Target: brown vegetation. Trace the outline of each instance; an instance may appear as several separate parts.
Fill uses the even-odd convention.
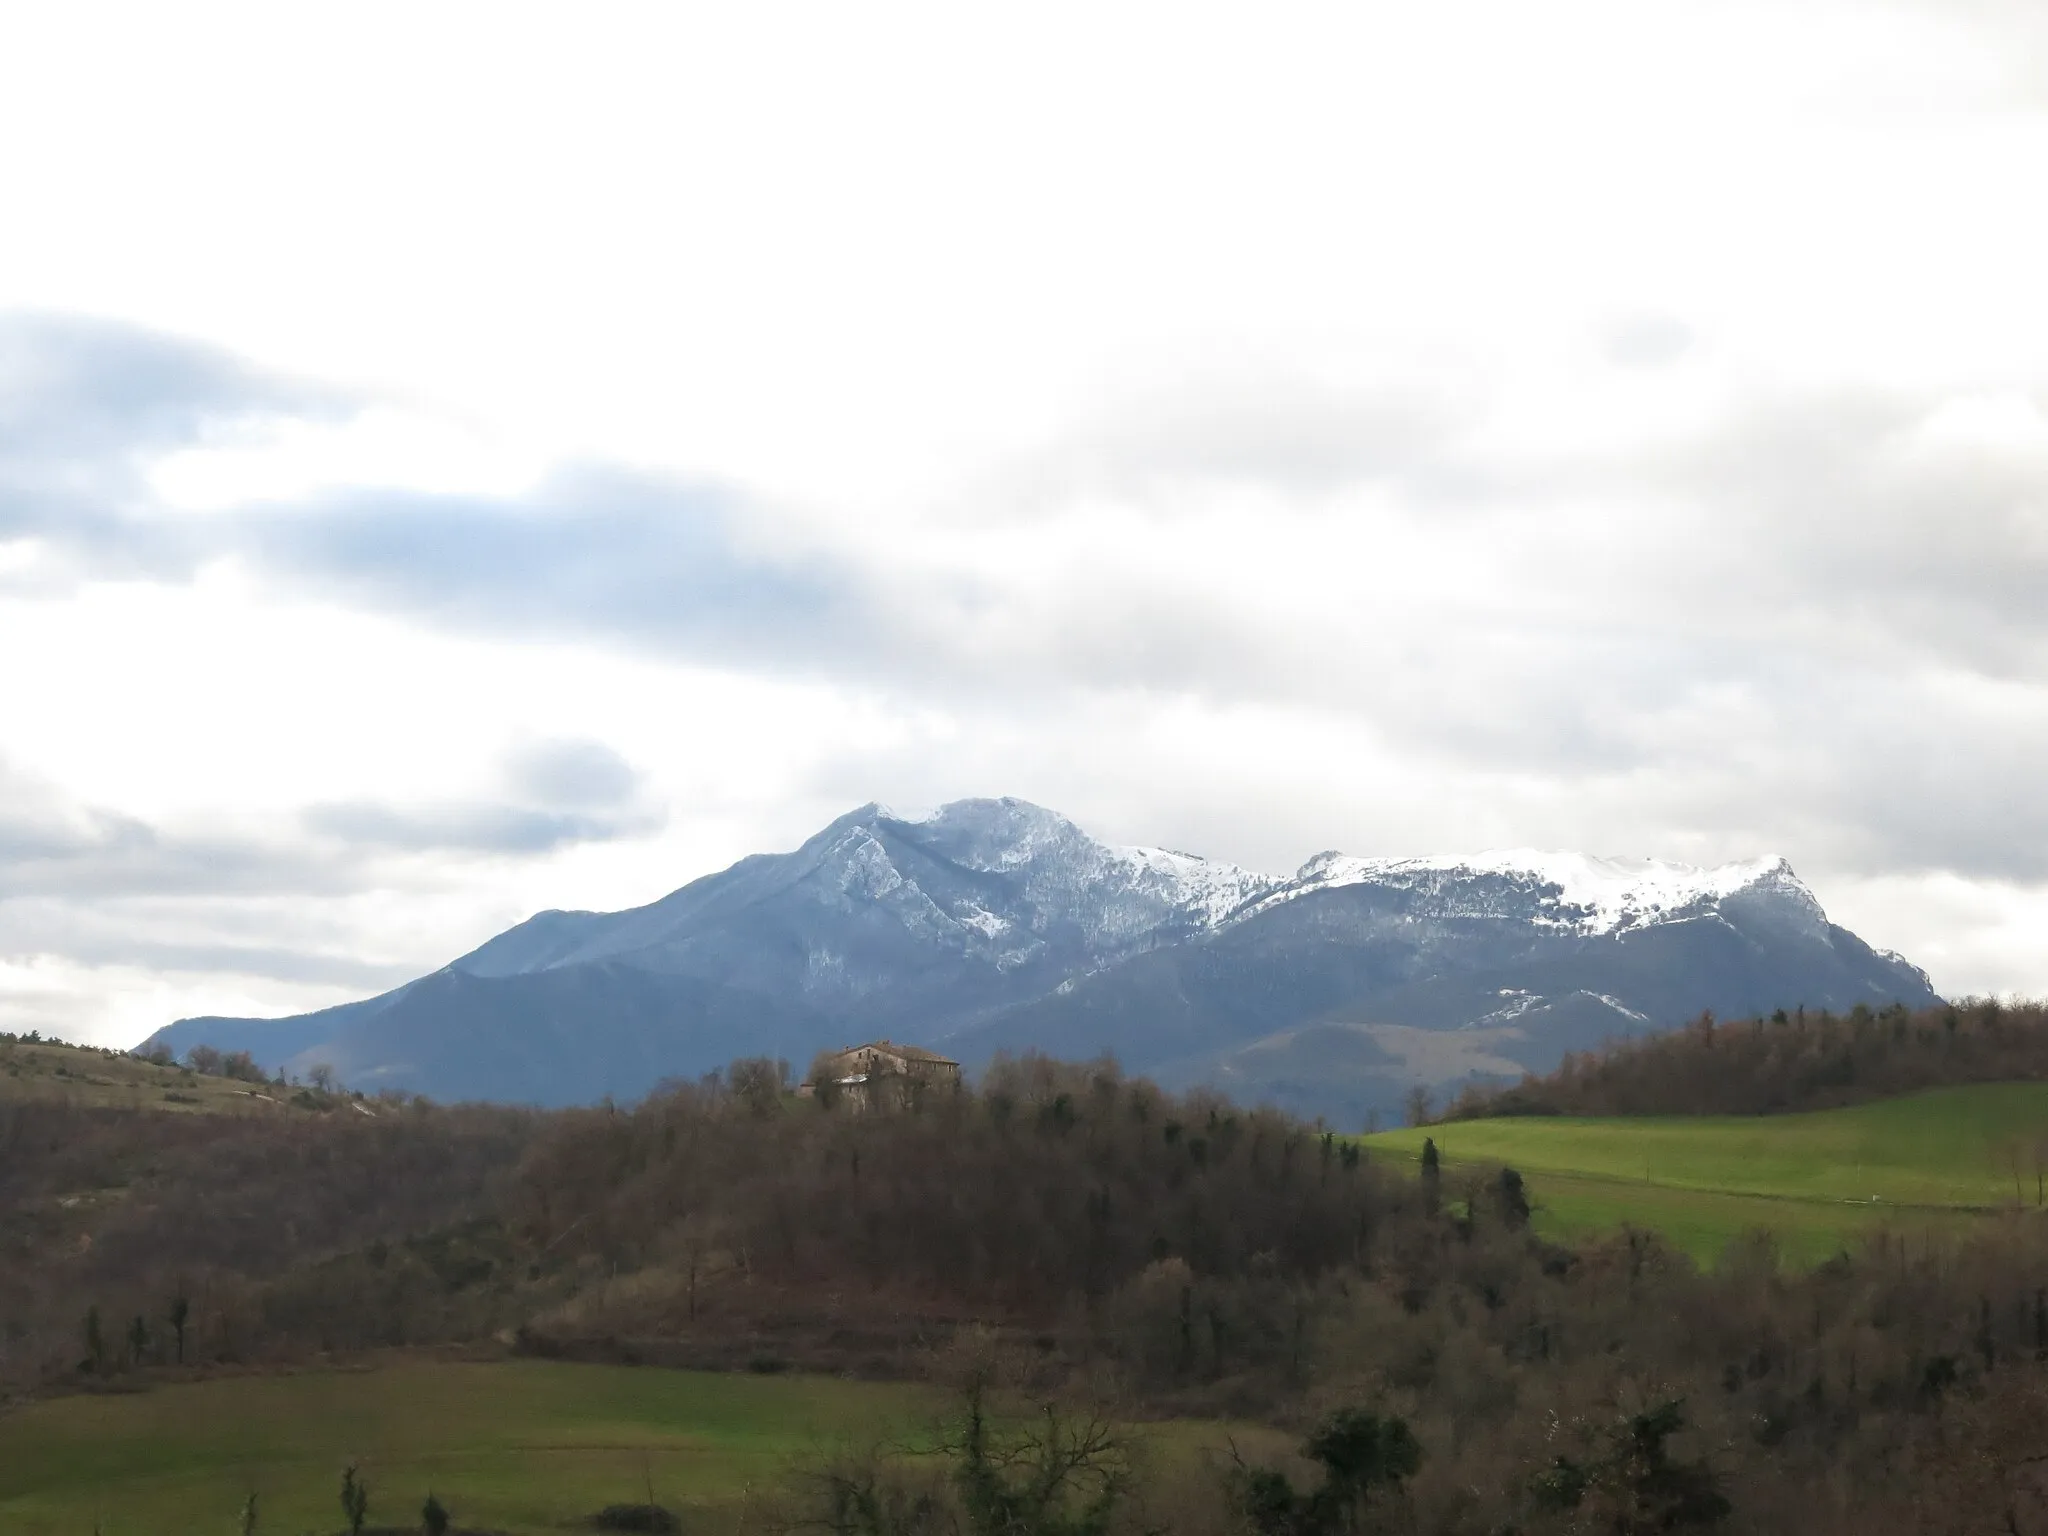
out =
[[[1515,1115],[1573,1115],[1766,1114],[1838,1107],[1930,1088],[2002,1081],[2048,1079],[2048,1005],[1969,1000],[1914,1012],[1898,1006],[1874,1012],[1860,1005],[1845,1015],[1801,1010],[1731,1023],[1717,1022],[1709,1013],[1679,1031],[1618,1042],[1600,1052],[1570,1055],[1555,1072],[1504,1088],[1469,1088],[1442,1114],[1444,1119]]]
[[[323,1110],[263,1116],[168,1114],[40,1102],[0,1103],[0,1391],[189,1362],[243,1362],[471,1335],[493,1316],[443,1279],[479,1262],[468,1250],[493,1243],[491,1182],[509,1171],[531,1130],[531,1115],[496,1108],[443,1109],[332,1098]],[[101,1319],[98,1349],[87,1339],[87,1306]]]
[[[1463,1532],[1665,1529],[1674,1509],[1706,1521],[1727,1500],[1742,1531],[2034,1529],[2048,1426],[2048,1228],[2021,1214],[1954,1248],[1883,1238],[1808,1275],[1782,1270],[1761,1240],[1707,1273],[1640,1231],[1568,1252],[1529,1232],[1529,1192],[1509,1173],[1440,1168],[1434,1189],[1299,1121],[1121,1078],[1112,1065],[1000,1064],[977,1089],[914,1090],[868,1114],[759,1090],[782,1075],[753,1069],[656,1094],[639,1106],[552,1114],[341,1099],[295,1118],[168,1116],[43,1104],[0,1105],[0,1372],[15,1389],[89,1386],[139,1372],[249,1365],[385,1346],[505,1337],[532,1351],[700,1364],[937,1372],[967,1349],[998,1354],[1015,1382],[1048,1398],[1104,1391],[1145,1417],[1195,1413],[1263,1419],[1319,1445],[1317,1423],[1414,1436],[1397,1482],[1367,1484],[1317,1454],[1184,1480],[1164,1530],[1402,1529]]]

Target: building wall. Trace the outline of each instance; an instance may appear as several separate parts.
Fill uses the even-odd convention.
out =
[[[877,1071],[937,1081],[948,1081],[958,1079],[960,1069],[956,1063],[930,1060],[898,1052],[881,1043],[869,1043],[840,1052],[830,1059],[829,1071],[834,1078],[866,1076]]]

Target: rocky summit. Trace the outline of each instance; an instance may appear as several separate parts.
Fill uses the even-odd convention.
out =
[[[646,906],[618,913],[545,911],[434,972],[380,996],[286,1019],[182,1019],[151,1038],[179,1052],[202,1042],[296,1073],[323,1062],[353,1086],[556,1105],[641,1095],[664,1078],[696,1076],[741,1055],[784,1055],[800,1066],[818,1049],[877,1034],[937,1046],[972,1067],[1002,1050],[1116,1058],[1175,1087],[1207,1084],[1347,1125],[1391,1113],[1416,1083],[1442,1093],[1471,1078],[1511,1078],[1617,1036],[1674,1026],[1698,1015],[1936,1002],[1925,973],[1836,925],[1782,858],[1708,868],[1522,850],[1445,857],[1374,859],[1324,853],[1283,878],[1164,849],[1105,845],[1056,812],[1009,798],[959,801],[915,818],[869,804],[834,821],[791,853],[752,856]]]

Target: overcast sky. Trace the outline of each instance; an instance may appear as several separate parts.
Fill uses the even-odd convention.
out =
[[[183,1013],[294,1011],[394,985],[542,907],[633,905],[750,852],[787,847],[851,806],[1015,793],[1065,811],[1095,833],[1288,870],[1321,848],[1388,855],[1528,845],[1707,862],[1782,852],[1840,921],[1918,961],[1946,992],[2048,992],[2048,14],[2034,1],[1189,6],[432,6],[14,6],[0,25],[0,1025],[126,1044]]]

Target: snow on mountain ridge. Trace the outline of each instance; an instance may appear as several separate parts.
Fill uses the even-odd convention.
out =
[[[1784,858],[1772,856],[1704,868],[1660,860],[1606,858],[1568,851],[1497,849],[1468,855],[1362,858],[1331,851],[1311,857],[1291,879],[1156,846],[1104,844],[1065,817],[1026,801],[1005,798],[955,801],[905,819],[878,805],[867,809],[971,868],[1021,877],[1033,905],[1077,917],[1087,911],[1097,938],[1115,944],[1176,923],[1214,930],[1313,892],[1365,883],[1443,894],[1474,915],[1503,915],[1500,901],[1473,883],[1491,878],[1528,890],[1533,911],[1515,902],[1516,912],[1541,925],[1593,935],[1606,935],[1707,914],[1702,910],[1742,891],[1770,889],[1803,909],[1807,922],[1824,926],[1826,914]],[[1000,916],[978,912],[954,915],[993,939]]]
[[[1556,893],[1543,898],[1535,922],[1601,936],[1696,915],[1697,909],[1750,889],[1769,887],[1783,892],[1825,922],[1819,903],[1784,858],[1774,855],[1705,868],[1659,860],[1605,858],[1581,853],[1524,849],[1488,850],[1477,854],[1390,858],[1360,858],[1329,851],[1307,860],[1288,887],[1259,903],[1257,910],[1316,891],[1364,883],[1437,890],[1478,877],[1495,877]]]
[[[1283,883],[1279,879],[1225,862],[1156,847],[1105,845],[1105,851],[1158,884],[1168,900],[1208,927],[1215,927],[1248,902],[1271,891]]]
[[[1105,844],[1063,816],[1022,800],[960,800],[906,818],[878,805],[866,809],[876,823],[888,823],[919,846],[973,871],[1013,877],[1040,919],[1079,919],[1095,938],[1116,947],[1163,929],[1212,928],[1247,902],[1282,885],[1282,880],[1219,861],[1162,848]],[[988,919],[1010,926],[999,914],[955,915],[970,926],[986,927]]]

